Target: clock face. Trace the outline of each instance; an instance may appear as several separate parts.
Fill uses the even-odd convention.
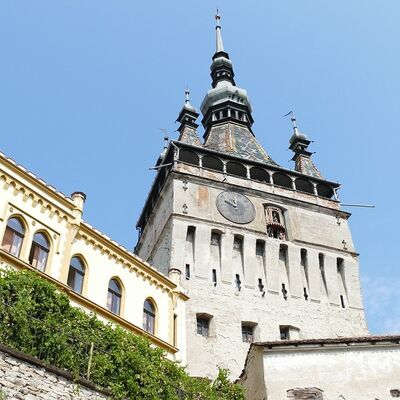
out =
[[[255,217],[255,209],[252,203],[247,197],[240,193],[231,191],[224,191],[217,196],[216,204],[217,208],[221,215],[230,221],[235,223],[242,224],[246,224],[251,222]]]

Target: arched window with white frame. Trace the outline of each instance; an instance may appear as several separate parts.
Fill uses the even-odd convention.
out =
[[[85,265],[81,258],[82,257],[75,256],[71,258],[68,275],[67,284],[76,292],[80,294],[82,293],[84,280],[86,269]]]
[[[154,335],[155,333],[156,310],[156,309],[155,305],[153,301],[149,299],[146,299],[144,303],[143,312],[143,329],[148,332]]]
[[[110,280],[108,288],[107,301],[107,306],[108,310],[117,315],[119,315],[121,311],[122,293],[122,289],[121,285],[118,281],[118,280],[114,278]]]
[[[25,229],[23,224],[18,217],[12,217],[8,220],[2,243],[2,249],[15,256],[19,257],[21,249],[25,234]]]
[[[47,263],[50,250],[50,244],[48,239],[43,232],[39,232],[34,235],[30,252],[29,259],[29,263],[35,268],[43,272],[45,270]]]

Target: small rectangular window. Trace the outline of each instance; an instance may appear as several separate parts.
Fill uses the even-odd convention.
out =
[[[289,340],[290,338],[290,334],[289,327],[284,326],[280,326],[280,339],[283,340]]]
[[[238,235],[235,235],[234,238],[233,249],[242,252],[243,244],[243,237]]]
[[[217,274],[216,269],[212,269],[212,281],[215,287],[217,284]]]
[[[337,271],[339,274],[343,273],[343,268],[344,260],[341,258],[337,258]]]
[[[178,318],[177,314],[174,314],[174,318],[173,333],[173,343],[176,348],[178,344],[178,338],[178,323],[177,325]]]
[[[214,246],[220,246],[221,237],[220,233],[216,232],[212,232],[211,235],[211,237],[210,244]]]
[[[285,284],[282,284],[282,288],[281,291],[285,300],[287,300],[288,296],[287,294],[288,294]]]
[[[248,343],[252,343],[254,340],[254,329],[255,327],[252,323],[251,325],[248,323],[242,323],[242,341]]]
[[[204,316],[197,316],[197,334],[201,335],[208,338],[209,334],[210,320],[211,318]]]
[[[342,308],[345,308],[344,296],[342,295],[340,295],[340,299]]]
[[[265,242],[262,240],[257,240],[256,243],[256,255],[259,256],[264,257],[265,251]]]
[[[306,267],[307,265],[307,250],[305,249],[301,249],[301,266]]]
[[[186,280],[190,280],[190,264],[186,264],[185,267],[185,276]]]
[[[239,274],[236,274],[235,277],[235,285],[236,287],[240,292],[241,288],[241,282]]]

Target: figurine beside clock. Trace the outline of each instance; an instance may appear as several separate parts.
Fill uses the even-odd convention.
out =
[[[216,205],[218,210],[223,217],[232,222],[240,224],[247,224],[253,221],[255,217],[255,208],[252,202],[244,195],[238,192],[230,191],[225,191],[220,193],[217,197],[216,201]]]

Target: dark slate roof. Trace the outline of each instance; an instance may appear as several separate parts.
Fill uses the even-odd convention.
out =
[[[204,145],[206,148],[249,160],[276,165],[277,165],[265,151],[248,128],[248,127],[230,122],[223,123],[225,124],[211,126],[209,133],[208,132],[206,141]]]
[[[324,179],[324,178],[315,165],[309,156],[301,155],[296,159],[295,164],[295,170],[303,174],[311,176],[320,179]]]
[[[182,130],[178,139],[178,141],[186,143],[190,145],[199,146],[201,146],[201,142],[199,137],[195,129],[189,126],[185,126]]]

